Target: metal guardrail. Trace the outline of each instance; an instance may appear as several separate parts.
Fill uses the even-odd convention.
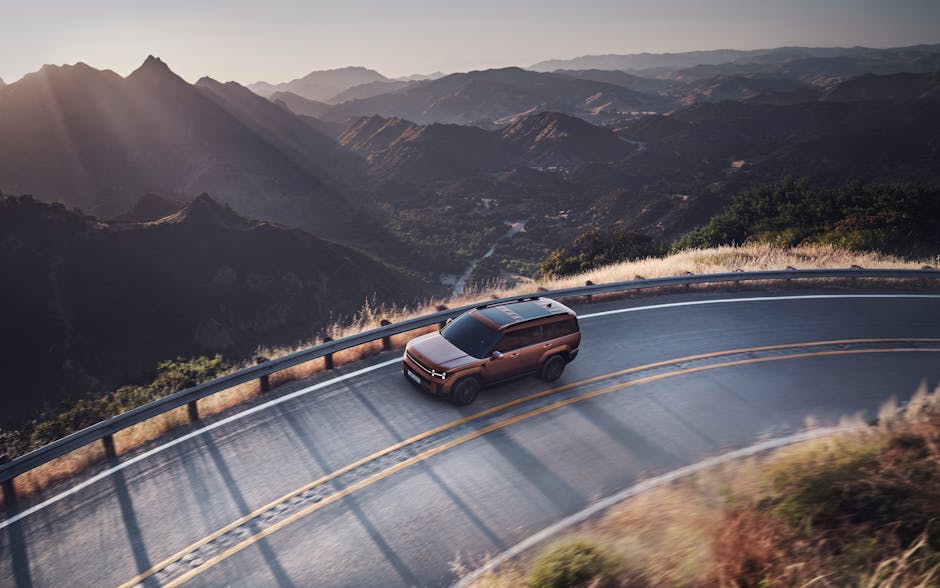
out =
[[[445,322],[448,319],[476,307],[479,303],[445,310],[366,331],[358,334],[327,342],[272,360],[261,363],[169,395],[78,431],[0,466],[0,481],[8,492],[12,479],[54,459],[99,440],[104,441],[106,453],[114,454],[113,436],[116,432],[182,406],[188,406],[190,419],[197,420],[196,401],[221,391],[252,380],[261,380],[262,389],[266,389],[267,377],[276,372],[323,357],[328,368],[332,367],[332,355],[337,352],[381,339],[385,348],[390,348],[390,336]],[[940,271],[931,269],[913,270],[882,269],[876,270],[854,268],[825,270],[781,270],[754,272],[735,272],[645,279],[639,276],[634,280],[605,284],[595,284],[490,300],[486,304],[510,302],[537,295],[560,299],[580,297],[661,287],[685,286],[708,283],[826,278],[869,278],[940,279]]]

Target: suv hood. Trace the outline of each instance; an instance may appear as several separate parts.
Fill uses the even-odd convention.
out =
[[[432,332],[418,337],[409,342],[406,347],[406,351],[429,367],[435,367],[445,371],[479,361],[471,357],[450,342],[437,332]]]

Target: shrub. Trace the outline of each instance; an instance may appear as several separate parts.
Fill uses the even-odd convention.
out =
[[[619,229],[609,232],[605,232],[596,229],[585,232],[575,239],[571,246],[554,250],[540,265],[539,274],[544,277],[564,276],[579,273],[603,266],[623,261],[630,261],[659,255],[664,251],[647,235]]]
[[[585,586],[603,586],[614,585],[617,567],[612,557],[601,547],[585,540],[575,540],[570,542],[562,543],[549,548],[538,557],[526,581],[528,588],[563,588]]]

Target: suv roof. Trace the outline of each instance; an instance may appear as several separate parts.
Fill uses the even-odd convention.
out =
[[[494,324],[500,329],[526,321],[562,314],[574,314],[567,307],[553,300],[542,298],[534,298],[520,301],[480,306],[470,312],[476,314]]]

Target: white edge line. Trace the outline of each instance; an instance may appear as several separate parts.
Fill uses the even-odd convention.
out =
[[[662,475],[646,480],[605,498],[587,508],[543,529],[498,555],[454,584],[453,588],[467,588],[485,574],[569,528],[582,523],[594,515],[641,493],[713,467],[735,460],[800,442],[818,438],[849,430],[845,426],[812,430],[766,441],[744,448],[706,459],[697,463],[682,467]]]
[[[67,497],[72,495],[107,477],[132,465],[179,444],[222,426],[284,402],[340,382],[398,363],[401,359],[395,358],[293,392],[248,409],[186,434],[114,466],[50,498],[0,522],[0,530]],[[580,320],[617,314],[675,307],[725,303],[844,298],[940,298],[940,295],[886,294],[838,294],[834,295],[810,295],[738,298],[691,301],[633,307],[580,315]]]
[[[940,298],[940,295],[871,294],[839,294],[835,295],[802,295],[792,296],[732,298],[691,301],[625,308],[586,314],[578,316],[579,320],[584,319],[638,311],[687,306],[743,302],[756,302],[790,300],[801,300],[842,298],[843,299],[867,298]]]
[[[400,358],[395,358],[304,388],[250,408],[181,436],[103,471],[96,475],[59,494],[48,499],[1,522],[0,530],[77,492],[115,473],[165,450],[212,430],[273,406],[327,386],[383,368],[401,362]]]

